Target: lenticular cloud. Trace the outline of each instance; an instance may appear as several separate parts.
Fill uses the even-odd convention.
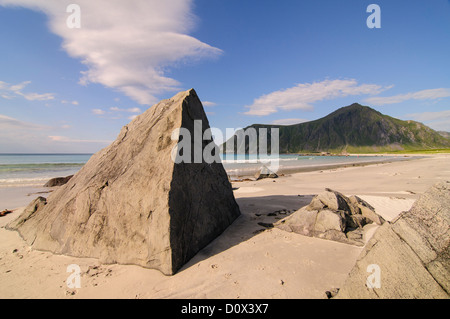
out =
[[[188,35],[195,25],[195,16],[191,13],[192,0],[95,0],[76,0],[80,8],[81,28],[68,28],[67,21],[71,14],[65,10],[74,0],[0,0],[0,5],[22,7],[43,12],[49,17],[49,29],[63,39],[63,48],[70,56],[81,60],[86,66],[80,79],[81,84],[97,83],[120,91],[141,104],[154,104],[157,100],[155,95],[165,92],[179,90],[180,83],[176,80],[166,76],[164,70],[175,63],[219,56],[222,51],[198,40]]]

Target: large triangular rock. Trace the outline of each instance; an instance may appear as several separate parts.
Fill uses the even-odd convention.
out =
[[[172,133],[179,128],[186,128],[194,136],[195,120],[202,120],[201,133],[210,127],[201,103],[194,90],[178,93],[171,99],[165,100],[152,107],[123,128],[118,137],[111,145],[94,155],[82,169],[67,183],[48,197],[47,204],[28,211],[26,218],[19,218],[8,226],[18,230],[24,239],[35,248],[73,256],[94,257],[108,263],[134,264],[157,269],[168,275],[173,274],[201,249],[223,232],[240,214],[226,173],[221,163],[185,163],[175,164],[171,157],[172,151],[181,139],[177,136],[172,140]],[[203,141],[202,149],[211,144],[207,141]],[[195,149],[192,140],[192,152]]]

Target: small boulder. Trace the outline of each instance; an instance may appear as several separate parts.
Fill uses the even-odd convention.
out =
[[[364,234],[362,230],[358,228],[358,229],[351,231],[347,232],[346,235],[348,239],[356,241],[362,241],[363,239]]]
[[[314,211],[306,209],[307,208],[303,208],[298,211],[290,216],[276,223],[276,227],[285,231],[292,232],[311,237],[314,236],[314,230],[318,211]]]
[[[65,185],[73,176],[74,175],[69,175],[71,176],[63,177],[59,177],[51,179],[43,186],[45,187],[53,187]]]
[[[310,203],[306,208],[308,210],[314,211],[315,210],[317,211],[322,209],[327,206],[317,197],[319,196],[315,196]]]
[[[294,232],[303,235],[310,236],[337,241],[360,246],[364,245],[363,231],[362,228],[366,225],[374,222],[379,225],[384,224],[384,219],[376,213],[374,208],[369,204],[356,196],[347,197],[341,193],[327,188],[326,191],[315,196],[309,204],[288,217],[276,223],[275,227],[285,231]]]
[[[375,212],[375,208],[368,203],[357,196],[350,196],[348,201],[352,204],[350,206],[353,208],[354,214],[360,214],[370,221],[374,222],[378,225],[382,225],[385,221],[384,218],[379,215]]]
[[[1,212],[0,213],[0,217],[3,217],[13,212],[13,211],[7,209]]]
[[[342,232],[345,230],[345,217],[338,213],[334,212],[330,210],[321,210],[317,215],[315,226],[314,228],[316,232],[326,232],[330,230],[336,230]]]
[[[255,175],[256,180],[258,180],[266,178],[278,178],[278,175],[270,170],[270,169],[265,166],[262,166],[261,168]]]
[[[367,207],[360,205],[357,206],[360,208],[362,216],[371,221],[376,223],[377,225],[381,225],[386,221],[380,215],[376,214],[374,210],[370,209]]]

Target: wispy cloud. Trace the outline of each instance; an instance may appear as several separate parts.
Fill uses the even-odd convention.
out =
[[[109,144],[113,142],[114,141],[104,140],[93,140],[75,139],[63,136],[48,136],[49,139],[54,142],[69,143],[86,143],[105,144]]]
[[[137,113],[141,113],[141,109],[136,107],[134,108],[123,109],[116,107],[111,107],[110,110],[116,112],[120,112]]]
[[[0,114],[0,152],[50,152],[96,152],[100,148],[104,147],[113,141],[108,140],[71,138],[62,135],[61,131],[67,132],[72,126],[66,124],[55,126],[50,126],[28,122],[12,117],[6,115]]]
[[[22,97],[30,101],[40,101],[55,100],[55,93],[44,93],[42,94],[30,92],[22,92],[32,81],[25,81],[21,83],[15,85],[0,81],[0,96],[6,99],[13,99],[18,97]]]
[[[78,101],[72,101],[62,100],[61,103],[64,104],[71,104],[76,106],[80,104],[79,103]]]
[[[80,84],[98,83],[121,92],[141,104],[152,105],[158,101],[155,95],[180,89],[181,84],[176,80],[165,75],[168,67],[189,61],[196,61],[219,56],[222,51],[187,35],[194,29],[196,19],[192,12],[193,0],[187,0],[106,0],[76,0],[81,9],[81,29],[68,29],[66,22],[69,15],[66,11],[67,6],[74,2],[70,0],[0,0],[0,5],[9,6],[20,6],[43,12],[48,16],[50,30],[63,39],[63,48],[71,57],[80,59],[88,69],[82,72]]]
[[[94,115],[103,115],[107,112],[106,111],[99,109],[93,109],[91,110]]]
[[[263,116],[272,114],[282,110],[312,110],[315,102],[343,97],[351,95],[374,95],[392,87],[384,87],[374,84],[360,84],[354,79],[348,80],[326,80],[319,82],[299,84],[291,88],[270,93],[255,99],[252,105],[246,106],[249,110],[244,114]]]
[[[209,107],[213,107],[217,105],[217,103],[209,101],[204,101],[202,102],[203,106]]]
[[[434,129],[440,131],[446,131],[450,132],[450,110],[445,110],[443,111],[432,112],[414,113],[405,115],[406,119],[407,117],[416,121],[424,123]]]
[[[435,100],[443,98],[450,97],[450,88],[439,88],[435,89],[431,89],[414,92],[387,97],[373,97],[365,99],[364,102],[368,103],[372,105],[378,105],[395,104],[410,100]]]
[[[128,119],[134,119],[137,115],[143,111],[139,108],[137,107],[131,108],[127,108],[111,107],[107,110],[101,109],[93,109],[91,110],[92,114],[100,116],[107,115],[112,115],[114,116],[110,118],[113,119],[120,119],[124,113],[136,113],[135,115],[127,116]]]
[[[287,119],[282,119],[276,120],[271,123],[274,125],[291,125],[308,122],[310,120],[295,118],[289,118]]]
[[[446,118],[446,119],[450,119],[450,110],[443,110],[445,111],[433,112],[429,112],[417,113],[407,114],[406,117],[411,118],[418,121],[424,121],[422,122],[440,120]]]
[[[50,129],[50,127],[22,121],[16,119],[5,115],[0,114],[0,129],[5,130],[16,129],[37,130],[42,131]]]

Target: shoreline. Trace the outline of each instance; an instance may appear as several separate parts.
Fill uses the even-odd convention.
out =
[[[332,169],[352,167],[362,167],[370,165],[383,164],[391,163],[400,161],[395,159],[388,159],[384,160],[365,162],[346,163],[338,164],[329,164],[319,165],[311,167],[303,167],[287,168],[283,168],[279,170],[283,174],[291,173],[290,174],[296,173],[307,172],[311,172],[323,170]],[[408,159],[401,159],[401,161],[407,161],[412,160],[414,158]]]
[[[438,158],[448,156],[450,160],[450,154],[422,155],[408,155],[394,156],[386,154],[387,155],[377,155],[377,157],[395,157],[393,158],[368,161],[331,164],[322,164],[307,166],[281,167],[275,172],[281,177],[294,174],[303,173],[309,173],[320,172],[329,170],[344,169],[392,163],[401,162],[405,162],[429,158]],[[49,188],[42,185],[24,186],[15,185],[11,186],[4,186],[0,187],[0,206],[4,209],[11,209],[15,210],[28,205],[32,200],[39,196],[45,197],[52,192],[55,188]],[[231,183],[240,183],[254,180],[254,175],[259,171],[259,167],[252,169],[248,169],[245,174],[236,175],[227,171]],[[373,154],[355,154],[351,156],[361,156],[374,157]]]
[[[11,184],[10,186],[4,185],[0,185],[0,206],[6,206],[1,209],[16,209],[19,207],[25,206],[34,199],[33,195],[47,197],[44,195],[53,191],[53,188],[47,188],[43,186],[48,180],[59,177],[66,177],[59,173],[54,176],[42,181],[42,184],[30,185]],[[289,174],[313,172],[318,171],[351,167],[356,167],[394,162],[399,161],[406,161],[415,159],[422,156],[404,156],[378,155],[376,156],[369,154],[360,156],[374,157],[378,157],[381,159],[365,161],[323,164],[296,166],[286,166],[280,165],[276,173],[281,176]],[[237,182],[251,178],[257,173],[264,164],[259,162],[254,168],[230,169],[226,171],[230,181]],[[73,174],[74,172],[68,170],[67,174]],[[239,170],[238,175],[233,171]],[[358,158],[360,155],[351,155]],[[288,154],[279,154],[282,155],[290,155]],[[325,157],[319,155],[317,157]]]
[[[371,165],[386,164],[395,162],[399,162],[416,160],[424,157],[418,156],[406,157],[402,156],[401,158],[396,158],[381,160],[377,160],[362,162],[339,163],[335,164],[322,164],[307,166],[284,167],[280,167],[275,173],[279,175],[294,174],[299,173],[314,172],[342,168],[359,167],[363,167]],[[246,174],[242,174],[236,175],[227,173],[232,182],[249,179],[247,178],[252,177],[260,170],[258,169],[247,170]],[[381,157],[392,157],[388,155],[378,155]],[[364,155],[368,157],[373,155]]]

